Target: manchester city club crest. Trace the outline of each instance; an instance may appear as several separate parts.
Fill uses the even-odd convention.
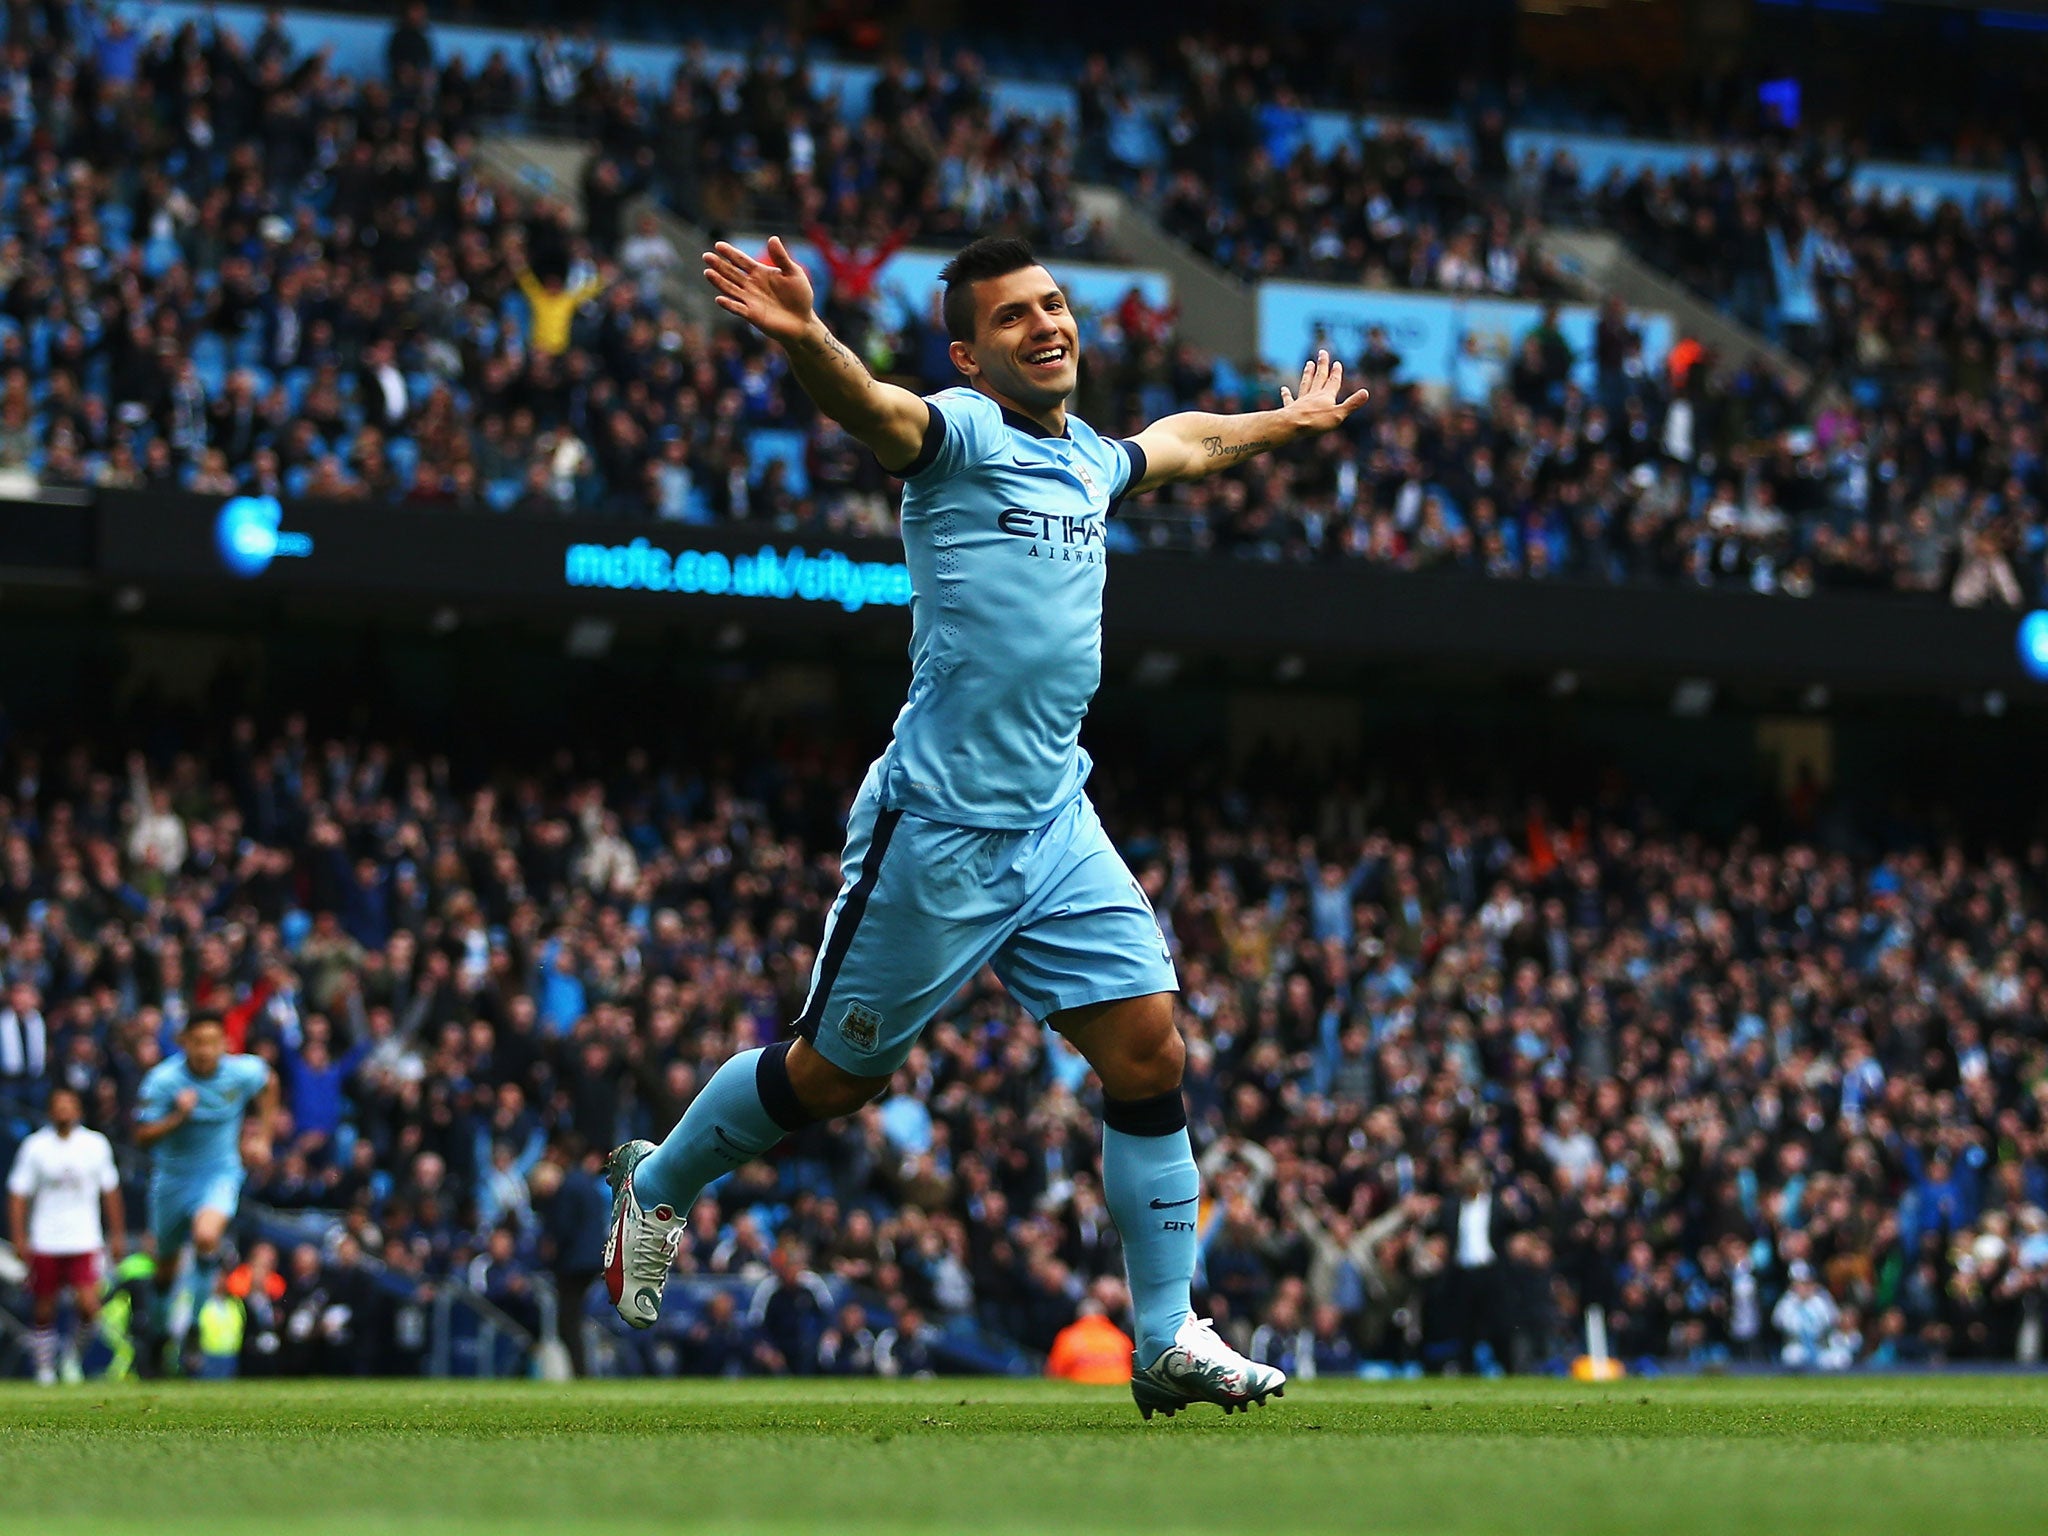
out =
[[[854,1003],[849,1005],[840,1022],[839,1029],[843,1040],[853,1049],[865,1051],[874,1049],[878,1041],[882,1019],[878,1013],[862,1004]]]

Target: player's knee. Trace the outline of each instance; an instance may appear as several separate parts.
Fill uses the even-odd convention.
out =
[[[1143,1082],[1147,1094],[1163,1093],[1181,1087],[1186,1059],[1185,1044],[1174,1022],[1170,1005],[1161,1005],[1134,1038],[1134,1069]]]
[[[1185,1045],[1175,1024],[1171,999],[1160,994],[1128,1004],[1129,1015],[1109,1037],[1111,1061],[1097,1066],[1106,1088],[1116,1098],[1133,1099],[1150,1097],[1177,1089],[1181,1086],[1186,1058]]]
[[[889,1076],[870,1077],[854,1074],[827,1059],[802,1038],[794,1042],[786,1059],[791,1085],[802,1108],[815,1119],[827,1120],[853,1114],[888,1088]]]

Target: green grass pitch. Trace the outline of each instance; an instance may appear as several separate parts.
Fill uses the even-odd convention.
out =
[[[274,1533],[775,1532],[1255,1532],[1572,1533],[1915,1536],[2048,1531],[2048,1376],[1991,1378],[1642,1382],[1596,1387],[1550,1381],[1297,1384],[1282,1401],[1229,1420],[1210,1408],[1143,1425],[1124,1391],[1030,1382],[288,1383],[65,1389],[0,1388],[0,1531],[30,1533]]]

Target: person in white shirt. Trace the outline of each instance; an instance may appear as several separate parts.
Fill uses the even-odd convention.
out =
[[[681,265],[681,256],[671,240],[663,234],[655,213],[643,211],[636,220],[635,233],[624,241],[620,248],[620,262],[646,296],[657,297],[663,280]]]
[[[1790,1286],[1773,1309],[1772,1321],[1784,1340],[1780,1357],[1786,1365],[1804,1368],[1841,1368],[1849,1362],[1842,1358],[1839,1344],[1833,1352],[1828,1345],[1841,1315],[1831,1295],[1821,1287],[1810,1265],[1800,1260],[1789,1266]]]
[[[1461,1163],[1455,1199],[1444,1201],[1443,1229],[1448,1245],[1451,1283],[1447,1299],[1455,1316],[1461,1369],[1475,1374],[1486,1367],[1480,1345],[1491,1351],[1495,1367],[1505,1369],[1510,1357],[1501,1260],[1512,1228],[1507,1207],[1493,1189],[1486,1163],[1476,1155],[1468,1155]]]
[[[189,846],[183,821],[173,809],[168,787],[150,785],[144,756],[136,752],[129,757],[128,768],[133,819],[128,846],[131,860],[168,875],[183,866]]]
[[[58,1088],[49,1099],[49,1124],[30,1135],[20,1148],[7,1178],[9,1233],[15,1249],[29,1264],[32,1301],[31,1352],[39,1384],[53,1384],[58,1378],[57,1308],[68,1290],[78,1313],[78,1329],[64,1358],[64,1377],[77,1380],[77,1345],[96,1322],[99,1306],[99,1266],[103,1249],[118,1257],[125,1239],[118,1173],[107,1137],[82,1125],[82,1100],[72,1089]]]

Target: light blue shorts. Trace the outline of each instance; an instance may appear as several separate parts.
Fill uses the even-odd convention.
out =
[[[882,806],[872,777],[854,801],[842,863],[843,884],[829,915],[798,1032],[836,1065],[861,1076],[885,1076],[901,1064],[925,1027],[957,991],[990,965],[1013,998],[1039,1019],[1077,1007],[1178,989],[1173,965],[1151,907],[1085,794],[1077,794],[1047,825],[1027,832],[960,828]]]
[[[153,1177],[149,1186],[148,1213],[159,1264],[174,1258],[188,1240],[194,1215],[201,1210],[216,1210],[231,1220],[237,1212],[244,1174],[240,1168],[208,1175],[169,1178]]]

